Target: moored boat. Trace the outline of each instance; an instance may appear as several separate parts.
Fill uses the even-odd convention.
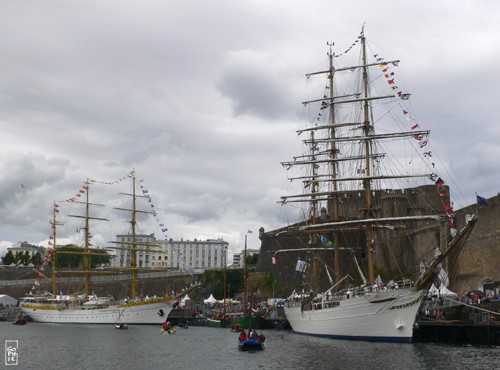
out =
[[[119,323],[115,324],[115,329],[124,330],[128,330],[128,325],[125,323],[120,323],[118,324]]]
[[[85,205],[84,215],[70,216],[83,219],[85,223],[82,228],[85,233],[84,245],[77,251],[67,252],[58,248],[57,241],[56,226],[61,224],[55,219],[59,211],[59,204],[54,204],[51,239],[54,247],[47,250],[44,256],[42,269],[52,265],[53,292],[33,292],[41,279],[46,277],[40,270],[32,291],[26,296],[20,299],[20,307],[23,313],[38,322],[49,323],[108,324],[114,324],[118,322],[125,322],[130,325],[159,324],[165,321],[174,306],[181,300],[183,296],[195,289],[197,285],[193,283],[191,287],[175,295],[162,297],[144,298],[139,297],[137,293],[137,273],[141,268],[137,266],[137,254],[141,252],[153,253],[157,252],[158,244],[142,242],[136,233],[137,214],[151,214],[152,212],[136,208],[136,199],[140,197],[147,198],[136,193],[136,173],[132,171],[127,177],[132,180],[132,194],[128,194],[132,199],[132,207],[127,209],[117,208],[118,210],[130,212],[131,218],[131,231],[129,241],[124,243],[118,242],[119,246],[111,248],[130,251],[131,257],[131,266],[109,271],[91,269],[90,256],[108,256],[103,252],[98,252],[90,247],[90,220],[108,221],[104,218],[92,217],[90,213],[90,206],[100,206],[89,202],[89,195],[91,182],[87,181],[77,195],[85,194],[85,201],[80,201],[75,198],[70,199],[72,203]],[[129,273],[131,286],[131,299],[118,302],[112,297],[98,297],[90,291],[91,275],[125,273]],[[85,279],[85,293],[67,295],[57,294],[57,278],[64,273],[83,275]],[[83,269],[74,271],[62,270],[58,271],[56,267],[56,257],[57,253],[65,253],[78,254],[84,257]]]
[[[309,335],[345,339],[397,342],[411,342],[416,318],[423,296],[441,269],[465,243],[477,220],[474,215],[468,215],[466,225],[459,231],[455,229],[454,216],[448,188],[436,172],[431,153],[427,148],[430,131],[420,129],[412,114],[408,94],[396,85],[398,60],[386,60],[375,52],[370,61],[364,27],[359,37],[342,55],[332,52],[333,43],[329,43],[328,69],[306,75],[327,77],[323,96],[303,103],[313,114],[307,127],[296,132],[309,136],[302,140],[306,149],[290,161],[281,163],[287,170],[300,168],[306,170],[289,176],[290,182],[297,181],[303,185],[298,193],[282,196],[282,204],[304,204],[305,221],[282,229],[279,235],[288,238],[296,237],[301,247],[287,248],[277,241],[273,264],[279,255],[296,262],[294,279],[297,291],[288,298],[285,308],[286,318],[295,332]],[[402,270],[404,248],[423,250],[421,236],[422,231],[428,231],[431,236],[424,242],[433,244],[422,263],[421,275],[414,284]],[[377,283],[375,277],[377,262],[390,266],[400,274],[384,287]],[[397,122],[386,122],[396,116],[408,125],[409,129]],[[342,60],[349,60],[346,66],[336,66]],[[359,61],[351,62],[353,54],[359,56]],[[418,158],[422,160],[421,166],[415,166]],[[405,143],[393,149],[389,145]],[[371,75],[373,68],[379,71]],[[404,156],[411,151],[409,159]]]

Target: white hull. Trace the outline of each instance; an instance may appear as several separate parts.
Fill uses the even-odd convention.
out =
[[[58,304],[43,304],[29,303],[21,304],[21,309],[24,314],[27,315],[37,322],[48,323],[67,323],[90,324],[113,324],[117,322],[123,322],[129,324],[143,325],[152,324],[161,324],[166,320],[172,308],[172,302],[166,302],[161,302],[121,305],[110,305],[106,307],[85,307],[82,305],[70,305],[67,309],[64,305]]]
[[[413,334],[413,327],[421,302],[421,293],[411,291],[407,289],[401,289],[392,291],[375,293],[358,296],[329,302],[335,302],[336,306],[328,307],[328,302],[323,302],[323,306],[316,305],[317,309],[301,311],[301,302],[289,302],[289,306],[285,308],[286,316],[293,330],[298,333],[317,336],[321,336],[342,339],[349,339],[394,342],[411,342]]]

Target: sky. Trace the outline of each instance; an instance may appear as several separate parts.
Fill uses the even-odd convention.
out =
[[[259,248],[258,229],[272,230],[296,221],[278,202],[288,183],[280,162],[288,160],[297,144],[296,131],[307,123],[301,103],[308,94],[305,75],[326,64],[327,42],[334,42],[337,54],[353,43],[364,24],[366,37],[384,53],[401,60],[400,69],[422,126],[431,130],[432,145],[447,183],[451,185],[455,209],[474,203],[476,192],[487,199],[498,194],[500,181],[500,128],[496,110],[500,93],[500,2],[495,0],[377,1],[286,0],[139,1],[0,1],[0,237],[0,256],[11,244],[21,241],[46,245],[51,232],[49,222],[54,202],[71,198],[88,178],[104,183],[118,181],[133,170],[147,188],[160,221],[168,228],[168,238],[198,240],[221,238],[229,243],[229,256],[243,249],[246,234],[249,248]],[[98,231],[102,241],[112,240],[115,227]],[[72,241],[74,231],[65,231],[60,237]],[[115,190],[102,184],[93,191]]]

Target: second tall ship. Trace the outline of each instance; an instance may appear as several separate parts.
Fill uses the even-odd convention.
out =
[[[53,248],[47,250],[45,259],[52,270],[53,292],[32,292],[21,299],[20,307],[24,315],[28,316],[36,322],[51,323],[104,324],[112,324],[125,323],[131,325],[160,324],[166,320],[170,312],[183,296],[196,288],[195,284],[176,296],[145,298],[138,297],[137,286],[138,273],[137,258],[137,253],[154,253],[158,245],[141,241],[136,233],[137,215],[151,213],[136,206],[136,200],[144,195],[137,194],[137,182],[134,171],[127,176],[132,182],[132,194],[123,194],[132,197],[132,208],[116,208],[130,214],[130,241],[125,243],[121,242],[114,249],[130,251],[131,259],[130,266],[122,268],[118,271],[106,271],[91,269],[90,257],[103,254],[90,247],[90,220],[101,221],[107,221],[106,219],[91,216],[90,207],[100,205],[90,203],[89,196],[91,182],[87,182],[81,193],[85,193],[85,201],[72,199],[72,203],[78,203],[86,209],[83,215],[71,216],[81,218],[84,222],[83,231],[85,235],[84,244],[78,251],[69,252],[57,246],[56,225],[59,224],[56,218],[58,209],[55,205],[52,222],[52,238]],[[91,293],[92,275],[107,274],[116,274],[121,272],[127,273],[130,278],[130,300],[115,301],[111,296],[101,297]],[[64,295],[58,292],[57,283],[58,277],[62,274],[84,275],[85,285],[84,292]],[[75,271],[62,270],[58,271],[56,264],[56,257],[58,253],[70,253],[83,255],[83,268]],[[44,274],[40,273],[38,280]]]

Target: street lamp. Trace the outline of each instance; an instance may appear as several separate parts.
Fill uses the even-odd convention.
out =
[[[244,311],[244,315],[246,315],[247,305],[247,235],[253,231],[249,229],[245,235],[244,254],[244,292],[243,299]]]

